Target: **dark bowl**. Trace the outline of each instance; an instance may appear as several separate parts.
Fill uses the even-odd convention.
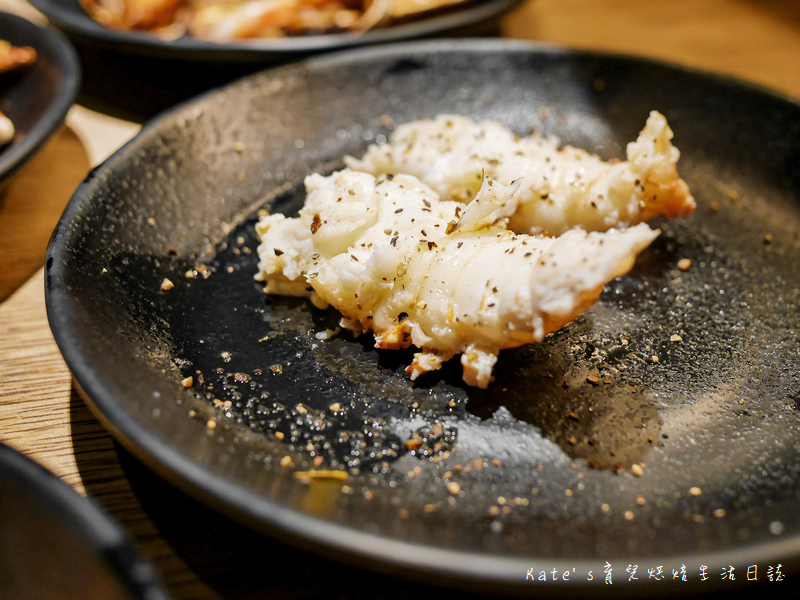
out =
[[[138,120],[143,120],[180,101],[267,66],[274,66],[326,51],[438,36],[469,36],[495,32],[500,17],[520,4],[521,0],[485,0],[454,10],[413,21],[371,31],[359,36],[344,34],[313,35],[257,42],[213,43],[185,36],[172,41],[165,41],[143,32],[121,32],[101,25],[85,11],[78,0],[33,0],[32,4],[43,13],[74,42],[80,54],[86,78],[83,103],[108,111],[117,110],[121,115]]]
[[[0,77],[0,108],[14,123],[16,131],[15,139],[8,145],[0,147],[0,186],[30,158],[63,122],[67,112],[74,102],[80,87],[80,68],[75,50],[62,34],[54,30],[38,26],[23,18],[5,13],[0,13],[0,38],[8,41],[15,45],[35,47],[38,55],[37,61],[32,67]]]
[[[23,455],[0,442],[0,597],[11,600],[54,598],[66,600],[164,600],[168,597],[153,569],[118,525],[90,500],[82,497],[54,475]]]
[[[800,107],[795,101],[736,80],[643,59],[498,41],[463,41],[404,44],[349,51],[267,71],[180,106],[156,119],[80,184],[48,246],[45,298],[53,334],[75,378],[99,418],[136,456],[191,494],[247,525],[346,561],[445,585],[502,593],[646,597],[754,590],[780,569],[787,581],[800,575],[800,377],[797,348],[800,331]],[[253,224],[259,207],[291,214],[302,203],[304,175],[341,168],[343,158],[390,134],[391,124],[448,112],[498,120],[522,135],[534,128],[609,158],[622,157],[653,108],[667,115],[682,153],[680,169],[700,205],[692,218],[655,223],[663,231],[631,273],[610,283],[596,306],[543,343],[501,353],[494,382],[486,391],[464,387],[457,361],[412,383],[403,372],[409,353],[376,350],[369,339],[340,334],[324,339],[338,317],[298,299],[265,297],[257,281]],[[355,469],[346,480],[304,478],[318,454],[326,467]],[[412,453],[406,442],[414,432],[425,442]],[[688,272],[676,267],[682,257],[693,261]],[[637,477],[630,473],[634,463],[646,465]],[[457,495],[445,483],[453,479],[461,485]],[[162,292],[164,277],[175,287]],[[755,565],[757,582],[746,576]],[[722,576],[733,566],[734,580]]]

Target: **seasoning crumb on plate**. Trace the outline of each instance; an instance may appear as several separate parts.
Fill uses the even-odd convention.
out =
[[[346,480],[349,476],[348,472],[343,470],[317,469],[313,469],[305,471],[298,471],[294,473],[294,477],[300,479],[319,479],[342,480]]]

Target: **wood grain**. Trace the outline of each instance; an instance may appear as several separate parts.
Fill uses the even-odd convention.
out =
[[[0,269],[0,301],[7,297],[43,265],[47,242],[62,212],[74,190],[89,170],[89,162],[82,143],[72,130],[64,127],[45,146],[11,181],[0,198],[0,236],[3,259]]]
[[[794,0],[675,0],[669,2],[614,0],[530,0],[503,21],[503,33],[508,37],[547,42],[571,47],[642,55],[734,76],[773,88],[800,98],[800,4]]]

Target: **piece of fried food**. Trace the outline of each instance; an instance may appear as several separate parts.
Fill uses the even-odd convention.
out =
[[[115,29],[148,31],[161,38],[174,38],[186,33],[198,39],[217,42],[230,42],[253,39],[265,39],[314,34],[346,32],[356,34],[400,20],[415,18],[428,12],[467,2],[468,0],[81,0],[84,9],[97,21]]]
[[[179,9],[186,4],[186,0],[81,0],[83,6],[95,20],[104,25],[115,29],[126,30],[152,30],[156,32],[163,28],[168,28],[174,25],[178,17]],[[185,29],[179,26],[180,31]]]
[[[35,63],[37,59],[37,52],[33,47],[25,46],[15,46],[5,40],[0,40],[0,73],[5,73],[29,66]]]
[[[7,144],[13,140],[15,136],[15,127],[11,119],[1,112],[0,113],[0,146]]]

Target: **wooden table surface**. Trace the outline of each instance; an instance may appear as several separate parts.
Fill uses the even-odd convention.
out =
[[[44,304],[42,267],[47,240],[69,196],[88,171],[138,131],[139,125],[76,106],[69,114],[65,125],[19,174],[0,200],[0,321],[0,440],[38,461],[83,494],[90,495],[129,532],[155,564],[170,593],[177,598],[313,598],[323,589],[328,597],[381,597],[390,588],[392,597],[429,596],[428,588],[349,568],[343,571],[337,564],[259,536],[211,512],[158,479],[114,442],[74,391],[68,371],[48,330]],[[654,57],[736,76],[800,98],[800,4],[792,0],[637,0],[531,0],[503,19],[503,36],[584,48],[618,51]],[[18,0],[1,0],[0,7],[38,17]]]

